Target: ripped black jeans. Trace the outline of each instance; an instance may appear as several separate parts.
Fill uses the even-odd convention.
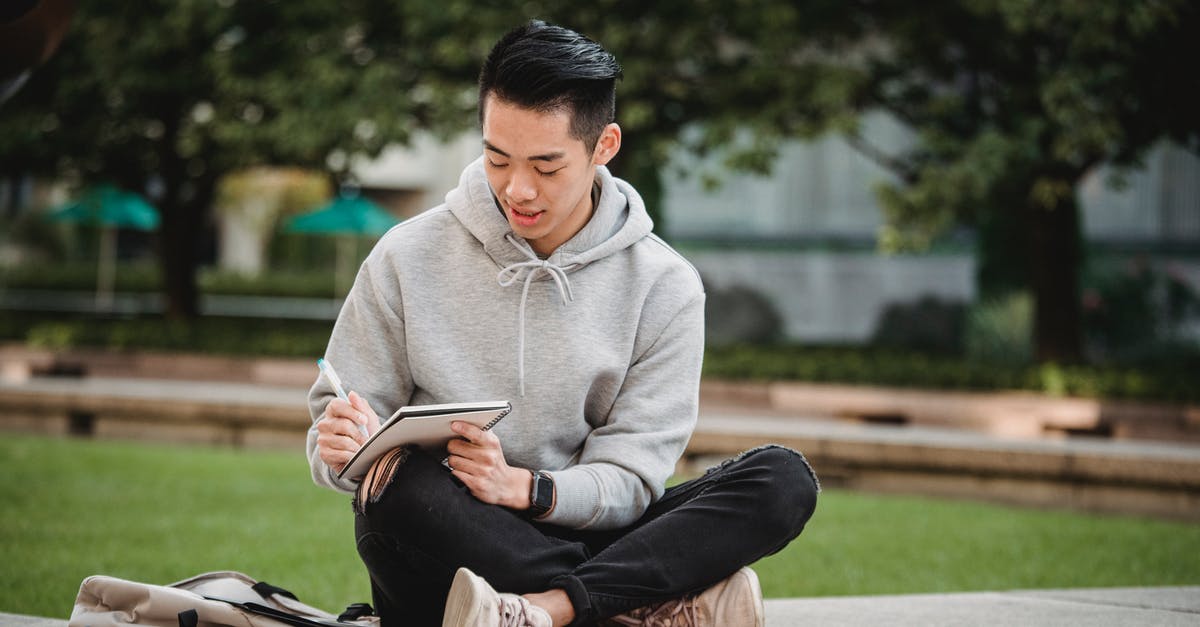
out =
[[[356,514],[357,548],[370,574],[374,604],[384,626],[439,625],[452,578],[461,565],[484,577],[498,591],[522,594],[560,588],[567,592],[578,617],[572,625],[585,625],[635,608],[699,592],[746,565],[782,549],[801,532],[814,511],[819,486],[810,466],[798,452],[770,445],[741,454],[691,481],[672,487],[634,525],[613,531],[574,530],[532,521],[508,509],[480,502],[431,455],[415,449],[400,463],[390,485]]]

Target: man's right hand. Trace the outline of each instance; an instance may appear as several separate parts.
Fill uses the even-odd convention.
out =
[[[333,399],[327,406],[324,414],[317,424],[318,437],[317,444],[320,458],[335,472],[340,472],[367,439],[361,432],[360,425],[366,425],[369,435],[374,433],[380,428],[380,419],[364,398],[353,391],[348,394],[350,402],[337,398]]]

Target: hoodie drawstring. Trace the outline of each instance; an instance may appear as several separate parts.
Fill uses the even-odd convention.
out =
[[[532,281],[538,273],[546,273],[554,280],[564,305],[573,300],[570,283],[565,269],[540,258],[525,246],[520,245],[510,233],[504,237],[516,248],[527,256],[528,260],[511,264],[501,269],[497,275],[497,283],[503,287],[508,287],[514,284],[524,271],[525,276],[518,314],[518,374],[520,395],[524,397],[525,315],[528,292]]]

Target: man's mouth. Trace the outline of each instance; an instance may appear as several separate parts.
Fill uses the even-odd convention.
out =
[[[513,222],[520,226],[534,226],[538,221],[543,211],[535,209],[528,209],[522,210],[510,204],[509,209]]]

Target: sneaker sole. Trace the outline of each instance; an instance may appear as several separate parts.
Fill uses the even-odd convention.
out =
[[[488,588],[486,582],[465,568],[460,568],[456,573],[448,595],[443,618],[442,627],[472,627],[485,624],[483,618],[489,615],[489,595],[485,593]],[[497,609],[492,607],[490,613],[493,616],[497,615]]]

